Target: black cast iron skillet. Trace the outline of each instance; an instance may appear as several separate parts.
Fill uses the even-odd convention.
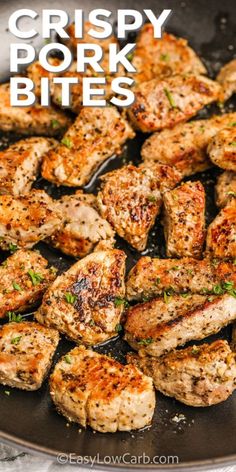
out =
[[[66,420],[57,414],[51,402],[46,381],[41,389],[35,392],[26,392],[7,388],[10,392],[9,397],[4,393],[6,388],[0,387],[0,411],[1,439],[8,443],[14,444],[25,450],[53,457],[60,453],[71,453],[75,456],[97,456],[96,467],[123,469],[192,469],[207,468],[236,463],[236,395],[232,396],[224,403],[208,408],[190,408],[158,393],[156,410],[151,428],[144,431],[110,434],[93,433],[91,429],[81,430],[78,425],[67,426]],[[42,8],[65,8],[72,13],[74,8],[82,8],[86,11],[98,7],[108,8],[114,11],[118,8],[151,8],[157,13],[164,8],[173,8],[173,14],[167,25],[169,31],[188,38],[192,46],[202,55],[209,70],[209,74],[214,77],[221,65],[231,59],[234,55],[236,27],[235,23],[236,5],[234,0],[208,0],[160,1],[152,0],[113,0],[112,5],[109,0],[98,1],[82,1],[67,0],[66,5],[60,1],[34,1],[32,7],[40,12]],[[126,146],[121,157],[110,159],[99,171],[86,188],[87,192],[96,192],[99,184],[98,175],[107,171],[121,166],[130,161],[140,162],[140,148],[145,136],[138,134],[136,138]],[[0,5],[0,35],[2,47],[11,40],[6,30],[9,13],[18,8],[30,8],[29,1],[2,1]],[[208,223],[213,219],[217,211],[214,202],[214,183],[218,170],[212,170],[192,177],[202,181],[207,191],[207,219]],[[165,257],[163,233],[158,221],[149,238],[148,248],[144,253],[153,256]],[[42,243],[38,247],[45,257],[62,271],[75,261]],[[109,353],[123,362],[125,354],[130,348],[120,337],[103,346],[98,348],[99,352]],[[61,194],[72,193],[75,189],[57,188],[40,178],[36,183],[36,188],[43,188],[57,199]],[[138,259],[141,255],[133,250],[123,241],[117,238],[117,247],[123,248],[128,256],[128,270]],[[75,345],[62,339],[54,361]],[[178,456],[179,463],[164,465],[164,459],[158,466],[156,456]],[[143,452],[150,457],[151,464],[130,463],[131,456],[142,456]],[[3,148],[20,137],[6,134],[0,136],[0,144]],[[121,456],[126,453],[125,461],[112,465],[105,456]],[[221,111],[215,106],[201,112],[200,117],[206,117]],[[227,339],[230,335],[230,329],[225,329],[218,335]],[[226,111],[232,111],[236,102],[232,100],[226,105]],[[174,418],[180,414],[184,415],[184,419],[177,423]],[[6,68],[6,61],[1,66]],[[2,253],[2,258],[7,256]]]

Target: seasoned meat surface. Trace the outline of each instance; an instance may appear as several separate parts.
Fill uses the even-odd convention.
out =
[[[50,244],[59,249],[66,254],[78,258],[82,258],[91,252],[98,245],[105,244],[113,246],[114,242],[114,231],[108,222],[100,216],[97,210],[97,201],[95,196],[91,194],[86,194],[79,190],[73,195],[66,195],[57,201],[58,208],[61,213],[66,216],[63,227],[54,233],[49,240]]]
[[[207,147],[210,141],[221,128],[228,126],[232,126],[236,121],[236,113],[230,113],[217,116],[214,116],[209,119],[191,121],[187,123],[180,123],[172,129],[165,129],[160,132],[153,133],[144,143],[141,150],[142,159],[146,162],[155,161],[162,164],[173,165],[184,175],[187,176],[204,170],[211,166],[211,162],[207,154]]]
[[[211,260],[207,258],[201,260],[185,257],[181,259],[165,259],[151,258],[146,256],[139,259],[139,260],[129,273],[126,287],[128,300],[141,300],[145,297],[150,297],[159,295],[171,288],[172,291],[177,293],[190,292],[194,293],[209,292],[216,290],[216,286],[223,284],[228,281],[232,281],[236,286],[236,266],[230,261],[227,262]]]
[[[108,249],[106,250],[99,250],[92,253],[71,266],[69,270],[57,278],[49,288],[43,297],[43,301],[41,306],[36,314],[36,319],[41,323],[57,329],[68,337],[76,342],[82,341],[84,344],[93,345],[103,342],[113,337],[117,334],[117,330],[123,310],[124,304],[125,287],[124,282],[125,262],[126,256],[123,251],[116,249]]]
[[[32,106],[16,107],[10,105],[10,87],[8,83],[4,84],[0,84],[0,130],[5,131],[13,131],[20,134],[27,135],[38,135],[55,136],[65,131],[71,125],[71,119],[62,111],[52,106],[48,107],[44,107],[38,104]]]
[[[232,198],[236,197],[236,173],[235,173],[231,171],[225,171],[218,177],[215,189],[216,202],[217,206],[221,208],[225,206]]]
[[[232,127],[220,130],[211,140],[208,146],[207,150],[210,158],[213,163],[217,166],[223,169],[227,170],[236,171],[236,127]]]
[[[206,248],[207,253],[212,257],[227,259],[236,258],[236,200],[234,197],[220,212],[212,222],[207,229]]]
[[[222,91],[220,95],[220,99],[221,101],[225,101],[229,99],[236,91],[236,59],[233,59],[233,60],[223,66],[220,71],[218,75],[216,80],[220,83],[222,87]]]
[[[43,155],[50,149],[56,146],[56,140],[42,137],[32,137],[21,140],[12,145],[4,151],[0,151],[0,194],[12,194],[16,196],[24,195],[30,191],[33,183],[37,176],[38,175]]]
[[[165,192],[163,197],[164,207],[164,218],[163,223],[166,242],[167,257],[182,257],[187,256],[197,258],[201,258],[205,236],[205,191],[203,186],[200,181],[193,182],[189,181],[184,183],[172,190]]]
[[[34,322],[12,322],[3,325],[0,329],[0,383],[13,387],[31,391],[39,389],[50,368],[52,359],[59,341],[59,336],[56,330],[44,327]]]
[[[153,79],[150,81],[144,82],[135,87],[135,92],[136,100],[128,110],[129,116],[135,127],[143,132],[152,132],[173,127],[179,123],[187,121],[206,105],[217,100],[218,98],[220,86],[215,82],[203,76],[195,75],[176,75],[162,80],[158,79]]]
[[[172,305],[163,310],[163,299],[156,299],[150,302],[151,309],[150,322],[148,318],[149,307],[135,306],[133,317],[131,307],[131,315],[132,321],[128,319],[125,327],[126,331],[125,338],[134,349],[139,350],[143,354],[147,354],[158,357],[167,352],[192,340],[200,340],[208,336],[216,333],[225,326],[233,322],[236,318],[236,298],[228,293],[218,296],[210,295],[189,295],[189,299],[185,306],[183,302],[182,304],[179,295],[173,296]],[[140,317],[140,312],[144,307],[145,318]],[[203,298],[197,303],[197,297]],[[135,323],[135,311],[138,317]],[[177,304],[177,309],[175,312],[175,301]],[[191,307],[191,300],[193,303]]]
[[[70,37],[62,40],[72,51],[76,58],[77,52],[77,44],[89,43],[90,44],[99,44],[103,48],[103,52],[106,53],[109,51],[109,45],[112,43],[118,43],[118,42],[114,35],[107,38],[102,39],[98,39],[88,34],[88,30],[92,29],[96,31],[103,31],[100,27],[92,25],[89,21],[84,22],[83,38],[75,38],[75,24],[71,23],[67,28],[67,33]],[[90,53],[93,55],[93,52]],[[89,56],[89,50],[88,53]]]
[[[162,194],[166,189],[174,187],[181,179],[181,175],[174,168],[157,164],[141,165],[138,168],[133,165],[129,165],[108,173],[102,176],[102,189],[98,195],[98,203],[100,211],[103,217],[107,219],[118,234],[129,242],[129,244],[139,251],[144,250],[146,246],[149,232],[153,225],[162,205]]]
[[[129,355],[129,362],[134,363],[147,375],[152,377],[154,382],[155,388],[168,396],[172,397],[185,404],[196,407],[204,407],[214,405],[226,400],[232,394],[236,387],[236,365],[235,356],[231,350],[227,341],[221,340],[217,340],[209,344],[195,345],[187,348],[171,352],[159,358],[133,356]]]
[[[155,405],[155,396],[152,379],[144,375],[133,365],[123,365],[110,357],[88,350],[81,346],[73,349],[57,363],[50,379],[50,393],[58,411],[70,421],[76,422],[84,426],[88,425],[100,432],[107,432],[126,431],[143,428],[151,423]]]
[[[119,154],[122,146],[128,138],[134,137],[134,133],[126,120],[122,118],[118,111],[113,107],[100,108],[94,107],[88,107],[82,109],[74,123],[67,132],[59,145],[53,150],[49,151],[44,160],[42,168],[42,174],[44,178],[58,185],[75,186],[81,186],[86,184],[90,179],[100,164],[110,157],[114,154]]]
[[[24,249],[20,249],[4,261],[0,266],[0,318],[11,312],[22,312],[33,305],[36,302],[41,299],[47,287],[52,283],[55,278],[55,268],[47,268],[48,262],[38,252]]]
[[[57,229],[62,225],[62,216],[59,212],[50,196],[43,190],[33,190],[25,195],[17,197],[10,195],[0,195],[0,248],[6,250],[10,248],[12,244],[18,247],[30,248],[34,245],[52,234]]]

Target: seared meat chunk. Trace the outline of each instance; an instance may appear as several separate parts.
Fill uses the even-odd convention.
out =
[[[195,345],[184,349],[171,352],[166,355],[159,358],[134,356],[130,355],[128,360],[136,365],[147,375],[152,377],[154,382],[155,388],[168,396],[172,397],[185,404],[196,407],[204,407],[214,405],[226,400],[232,394],[236,387],[236,365],[235,356],[231,350],[227,341],[221,340],[217,340],[209,344]]]
[[[220,99],[221,101],[225,101],[229,99],[236,91],[236,59],[233,59],[233,60],[223,66],[220,71],[218,75],[216,80],[220,83],[222,87],[222,91],[220,95]]]
[[[66,44],[69,49],[71,49],[76,58],[77,52],[77,44],[88,43],[95,44],[99,44],[103,48],[103,52],[106,53],[109,51],[109,45],[112,43],[118,43],[117,39],[113,35],[107,38],[101,39],[94,38],[94,37],[89,35],[88,32],[91,29],[98,31],[102,31],[100,27],[92,25],[89,21],[84,22],[83,38],[75,38],[75,24],[71,23],[67,28],[67,34],[69,35],[69,39],[63,39],[64,44]],[[93,52],[90,53],[93,55]]]
[[[33,305],[36,302],[41,299],[46,289],[55,278],[55,268],[47,268],[48,262],[39,253],[34,251],[21,249],[16,252],[5,260],[0,267],[0,319],[10,312],[22,312]]]
[[[58,411],[70,421],[76,422],[84,426],[88,425],[100,432],[106,432],[127,431],[142,428],[150,424],[153,416],[155,405],[155,396],[152,379],[144,375],[133,365],[123,365],[110,357],[88,350],[81,346],[73,349],[57,363],[50,379],[50,393]]]
[[[189,291],[193,293],[210,292],[215,290],[217,286],[225,283],[230,280],[236,285],[236,267],[233,263],[229,262],[212,261],[209,259],[198,260],[186,257],[181,259],[162,259],[146,257],[142,257],[132,269],[129,273],[127,281],[127,294],[128,300],[142,300],[143,297],[150,297],[159,295],[169,289],[177,293],[185,292]]]
[[[164,128],[171,128],[181,122],[187,121],[206,105],[217,100],[220,87],[217,83],[203,76],[187,75],[178,75],[161,80],[157,78],[147,82],[144,82],[134,88],[136,98],[135,103],[127,110],[130,118],[136,128],[144,132],[151,132],[160,130]]]
[[[149,165],[142,165],[138,167],[131,165],[126,166],[122,168],[108,173],[102,176],[102,189],[98,195],[98,202],[100,211],[103,217],[107,219],[119,235],[125,239],[136,249],[140,251],[144,250],[146,246],[149,232],[153,225],[162,205],[162,194],[166,189],[174,187],[181,179],[181,175],[172,167],[155,164]]]
[[[230,128],[222,129],[213,137],[208,146],[207,150],[210,158],[213,163],[223,169],[227,170],[236,171],[236,130],[235,126]]]
[[[15,107],[10,105],[10,87],[8,83],[5,84],[0,84],[0,130],[5,131],[13,131],[25,135],[33,134],[38,135],[55,136],[65,131],[71,125],[71,119],[62,111],[52,106],[50,107],[44,107],[36,103],[34,106]]]
[[[106,250],[99,250],[87,256],[76,263],[65,273],[58,277],[50,287],[43,297],[43,302],[36,315],[37,320],[41,323],[55,328],[76,342],[82,342],[89,345],[95,345],[113,337],[117,334],[117,328],[123,311],[125,290],[124,280],[125,264],[126,255],[123,251],[115,249],[108,249]]]
[[[122,118],[118,111],[113,107],[100,108],[94,107],[83,108],[72,126],[71,126],[61,142],[55,149],[50,151],[45,157],[42,168],[42,174],[44,178],[59,185],[74,186],[81,186],[86,184],[94,173],[100,164],[113,155],[121,152],[121,148],[127,139],[134,137],[134,133],[126,120]]]
[[[137,38],[135,51],[132,62],[137,71],[133,77],[137,83],[150,80],[154,78],[161,78],[178,74],[206,74],[206,68],[194,51],[190,48],[186,39],[175,37],[174,35],[164,32],[161,39],[154,38],[154,32],[152,23],[147,23],[142,28]]]
[[[236,200],[235,198],[227,204],[220,212],[212,222],[209,226],[207,231],[206,246],[206,250],[208,254],[212,257],[227,259],[236,258]]]
[[[10,248],[12,244],[18,247],[30,248],[34,245],[52,234],[57,229],[62,225],[62,216],[59,212],[50,196],[44,190],[33,190],[25,196],[15,197],[11,195],[0,195],[0,248],[6,250]]]
[[[86,194],[79,190],[73,195],[67,195],[63,197],[58,201],[56,203],[61,213],[66,216],[63,227],[54,233],[51,237],[49,241],[53,246],[59,249],[66,254],[80,258],[85,256],[93,250],[97,244],[106,244],[112,246],[114,242],[114,232],[109,223],[103,218],[99,214],[97,210],[97,201],[95,196],[91,194]]]
[[[168,300],[164,300],[167,304],[167,309],[163,308],[163,300],[158,298],[153,300],[145,307],[145,305],[136,306],[128,311],[127,319],[125,327],[126,332],[125,338],[133,348],[139,350],[143,354],[147,354],[158,357],[167,352],[192,340],[200,340],[210,335],[217,333],[223,327],[233,322],[236,318],[236,298],[229,293],[220,296],[210,295],[189,295],[189,299],[184,299],[179,295],[174,295],[168,308]],[[141,309],[145,316],[140,316]],[[150,321],[149,318],[149,305],[150,307]],[[137,320],[135,320],[135,314],[137,314]]]
[[[187,176],[204,170],[211,166],[211,162],[208,157],[206,151],[210,140],[219,130],[236,122],[236,112],[219,116],[214,116],[209,119],[193,121],[186,123],[182,123],[176,126],[172,129],[165,129],[160,132],[152,134],[143,144],[141,152],[142,157],[145,162],[155,161],[164,164],[175,166],[182,174]]]
[[[163,223],[167,249],[167,257],[182,257],[187,256],[197,258],[201,258],[205,235],[205,191],[203,186],[200,181],[192,182],[188,181],[174,189],[166,192],[163,197],[164,207],[164,219]]]
[[[59,336],[56,330],[44,327],[34,322],[12,322],[4,325],[0,328],[0,383],[14,387],[30,391],[39,389],[50,368],[52,359],[59,341]]]
[[[216,186],[215,187],[216,203],[220,208],[225,206],[232,198],[236,197],[236,173],[235,173],[231,171],[225,171],[218,177]]]
[[[52,139],[40,137],[33,137],[19,141],[0,153],[0,194],[7,194],[9,193],[18,196],[28,193],[31,189],[33,183],[37,176],[38,175],[43,155],[50,149],[56,145],[56,141]]]

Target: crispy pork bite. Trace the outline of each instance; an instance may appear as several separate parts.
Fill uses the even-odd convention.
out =
[[[82,342],[88,345],[95,345],[116,336],[124,306],[125,287],[124,282],[125,262],[126,256],[123,251],[115,249],[97,250],[96,251],[77,262],[66,272],[57,278],[44,295],[42,304],[36,315],[36,319],[41,323],[57,329],[68,337],[76,342]]]
[[[108,158],[115,154],[120,154],[122,145],[129,139],[134,137],[134,133],[126,120],[122,118],[118,111],[113,107],[100,108],[94,107],[83,108],[72,126],[71,126],[59,145],[45,156],[42,168],[42,174],[44,178],[58,185],[75,186],[82,186],[86,184],[100,165]]]
[[[76,58],[77,52],[77,44],[83,44],[89,43],[94,44],[98,44],[103,48],[103,53],[107,53],[109,50],[109,46],[112,42],[118,44],[118,42],[114,35],[107,38],[102,39],[98,39],[93,37],[88,34],[89,30],[92,29],[96,31],[101,32],[102,28],[98,26],[95,26],[88,21],[87,20],[84,24],[83,38],[75,38],[75,24],[71,23],[67,28],[67,33],[69,36],[69,38],[63,39],[63,43],[66,44],[69,49],[73,52]],[[90,53],[93,55],[93,52]]]
[[[236,91],[236,59],[234,59],[222,67],[218,75],[216,80],[219,82],[222,87],[222,90],[220,96],[220,100],[224,102],[225,101],[229,99]]]
[[[220,212],[212,222],[209,226],[207,230],[206,247],[206,253],[211,257],[219,258],[228,259],[236,258],[236,200],[234,197]]]
[[[175,166],[184,176],[188,176],[197,172],[203,171],[212,165],[207,154],[207,147],[210,141],[221,128],[232,125],[236,120],[236,113],[230,113],[218,116],[214,116],[210,119],[198,120],[180,124],[171,129],[165,129],[160,132],[152,134],[143,144],[141,152],[142,157],[145,162],[155,161],[162,164]]]
[[[189,75],[177,75],[162,80],[158,79],[153,79],[136,86],[134,90],[136,98],[135,102],[129,107],[128,112],[130,118],[136,128],[143,132],[152,132],[161,130],[165,128],[171,128],[179,123],[187,121],[206,105],[217,100],[218,98],[220,86],[215,82],[203,76]]]
[[[71,125],[71,119],[62,111],[52,106],[48,107],[44,107],[36,103],[34,106],[15,107],[10,105],[10,87],[8,82],[4,84],[0,84],[0,130],[5,131],[11,131],[25,135],[37,135],[56,136],[60,133],[62,133]]]
[[[210,141],[208,146],[207,151],[212,162],[217,166],[223,169],[232,171],[236,172],[236,127],[231,127],[224,129],[220,130]]]
[[[25,195],[16,197],[11,195],[0,195],[0,248],[4,250],[11,249],[11,246],[30,248],[37,243],[54,233],[57,229],[61,227],[63,220],[63,216],[59,211],[50,196],[43,190],[33,190]]]
[[[57,231],[50,237],[49,242],[51,244],[66,254],[78,258],[82,258],[91,252],[97,245],[106,244],[112,247],[114,243],[114,231],[108,222],[100,216],[97,210],[97,201],[95,196],[91,194],[86,194],[79,190],[73,195],[66,195],[56,202],[60,212],[66,216],[63,227]]]
[[[159,78],[167,77],[171,75],[182,74],[206,74],[206,69],[200,59],[193,50],[190,48],[186,39],[175,37],[174,35],[164,32],[162,38],[154,39],[154,32],[152,23],[147,23],[142,28],[137,38],[135,51],[132,62],[137,71],[133,76],[137,84],[138,83],[150,80],[154,78]]]
[[[224,401],[232,394],[236,387],[236,365],[235,356],[231,350],[227,341],[217,340],[210,344],[194,345],[187,348],[171,352],[159,358],[149,357],[140,357],[132,354],[128,356],[128,361],[135,364],[139,368],[147,375],[153,378],[155,388],[168,396],[172,397],[185,404],[196,407],[204,407],[213,405]]]
[[[34,322],[13,322],[3,325],[0,329],[0,383],[13,387],[31,391],[39,389],[50,368],[52,359],[59,341],[59,336],[57,331],[53,329],[44,327]]]
[[[102,176],[102,188],[98,195],[98,203],[100,211],[103,217],[108,220],[117,233],[122,237],[127,240],[129,244],[139,251],[144,250],[146,246],[149,232],[153,225],[162,205],[162,195],[164,191],[175,186],[181,179],[181,174],[172,167],[155,164],[137,166],[129,165],[108,173]]]
[[[152,379],[144,375],[133,365],[123,365],[111,358],[80,346],[73,349],[57,363],[50,378],[50,393],[57,410],[69,420],[80,424],[85,427],[87,425],[100,432],[107,432],[126,431],[143,428],[145,426],[150,425],[155,407],[155,396]]]
[[[126,289],[127,287],[127,296],[128,300],[142,300],[144,297],[149,298],[155,296],[160,295],[169,290],[173,292],[180,293],[190,292],[195,293],[214,292],[219,293],[218,289],[223,284],[231,280],[236,287],[236,266],[230,261],[226,262],[207,259],[199,260],[191,258],[185,257],[181,259],[163,259],[145,257],[141,257],[128,274]]]
[[[50,149],[54,147],[57,142],[53,139],[41,137],[32,137],[21,140],[10,146],[5,150],[0,152],[0,194],[11,194],[15,196],[23,195],[29,192],[35,179],[37,178],[42,160],[43,155]]]
[[[127,313],[127,320],[125,326],[125,338],[132,347],[141,353],[158,357],[167,352],[192,340],[200,340],[218,332],[225,326],[233,322],[236,318],[236,297],[231,294],[233,292],[229,292],[219,296],[213,295],[202,295],[190,294],[188,298],[181,298],[181,295],[174,295],[170,301],[165,296],[164,303],[163,299],[157,298],[149,302],[130,308]],[[168,308],[163,307],[165,302]]]
[[[200,258],[202,254],[203,246],[205,239],[205,191],[203,186],[200,181],[193,182],[189,181],[184,183],[172,190],[165,192],[163,197],[164,207],[164,217],[163,221],[166,244],[167,257],[182,257],[187,256],[196,258]]]
[[[218,177],[217,182],[215,188],[215,197],[217,206],[221,208],[225,206],[229,201],[236,197],[236,173],[231,171],[225,171]]]

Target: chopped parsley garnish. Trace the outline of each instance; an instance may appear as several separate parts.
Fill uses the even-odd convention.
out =
[[[61,142],[63,144],[70,149],[72,147],[72,143],[70,139],[65,137],[65,138],[62,139]]]
[[[159,284],[161,280],[158,276],[156,279],[156,284]]]
[[[22,337],[23,336],[16,336],[16,337],[11,339],[11,344],[17,345],[20,341]]]
[[[7,314],[9,322],[18,322],[22,321],[23,317],[19,314],[17,314],[14,312],[8,311]]]
[[[190,292],[188,292],[180,294],[182,298],[187,298],[190,294]]]
[[[139,341],[138,342],[139,345],[146,346],[150,345],[153,341],[153,340],[150,336],[149,338],[143,339],[142,339]]]
[[[77,301],[77,296],[69,292],[66,292],[65,295],[65,300],[68,302],[66,303],[73,304]]]
[[[176,105],[173,97],[170,91],[166,88],[164,88],[164,92],[172,108],[176,108]]]
[[[18,248],[17,245],[13,244],[14,243],[9,243],[9,251],[12,253],[16,252]]]
[[[174,266],[169,269],[172,270],[176,271],[180,269],[180,266]]]
[[[93,319],[92,318],[89,322],[90,327],[91,326],[95,326],[95,323]]]
[[[170,58],[169,54],[165,53],[167,54],[161,54],[160,56],[160,60],[162,61],[166,61],[167,63],[170,59]]]
[[[232,141],[230,144],[230,146],[236,146],[236,141]]]
[[[164,291],[163,294],[164,301],[165,303],[169,303],[170,299],[172,295],[169,291]]]
[[[65,362],[69,364],[71,364],[71,358],[68,354],[64,356]]]
[[[34,286],[38,285],[42,280],[43,282],[44,277],[39,273],[33,272],[33,270],[31,269],[27,272],[31,279],[33,286]]]
[[[199,352],[199,347],[198,349],[195,345],[192,349],[192,351],[191,351],[193,355],[197,355]]]
[[[236,192],[230,191],[226,193],[228,194],[227,195],[231,196],[236,197]]]
[[[60,124],[58,120],[54,119],[51,120],[51,125],[53,129],[58,128]]]
[[[128,60],[128,61],[132,61],[133,59],[133,54],[134,56],[133,52],[129,52],[131,53],[128,53],[126,57]]]
[[[154,195],[148,195],[147,199],[148,199],[149,202],[156,202],[157,199],[156,198]]]
[[[236,298],[236,289],[234,286],[234,282],[230,281],[225,281],[224,283],[218,284],[213,287],[213,293],[217,295],[222,295],[225,293],[227,293],[235,298]],[[209,291],[208,292],[209,294]]]
[[[10,395],[10,391],[6,390],[4,391],[5,395],[9,396]]]
[[[224,290],[223,290],[221,285],[219,284],[218,284],[214,286],[213,289],[213,293],[217,295],[223,294],[224,292]]]
[[[129,305],[128,301],[122,298],[116,297],[114,301],[115,307],[118,307],[124,304],[124,306],[126,309]]]
[[[14,290],[21,291],[22,291],[22,287],[21,289],[20,285],[13,281],[12,285],[14,289]]]
[[[236,126],[236,122],[232,122],[227,125],[231,127],[232,127]]]
[[[123,329],[121,324],[117,324],[115,327],[115,331],[118,333],[122,331],[122,329]]]

